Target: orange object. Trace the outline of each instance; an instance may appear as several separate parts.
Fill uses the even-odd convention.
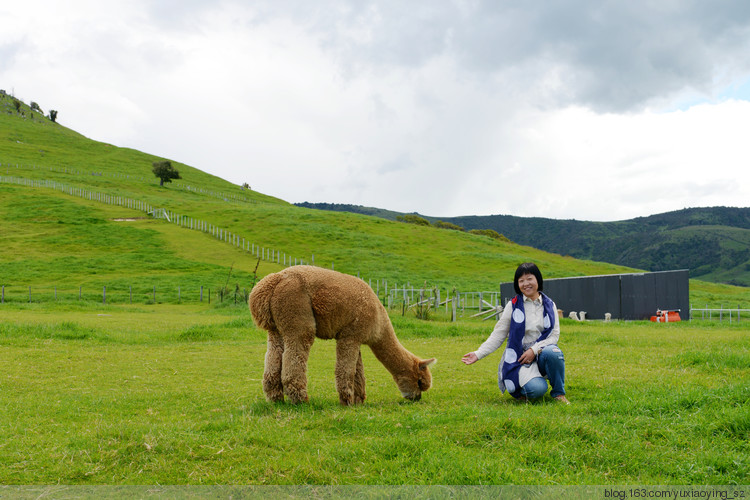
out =
[[[650,320],[653,322],[677,322],[681,321],[679,310],[667,311],[657,310],[656,315],[651,317]]]

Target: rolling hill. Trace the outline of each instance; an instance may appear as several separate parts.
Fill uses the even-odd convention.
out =
[[[628,267],[653,271],[676,269],[690,269],[691,277],[709,281],[750,287],[750,208],[711,207],[707,208],[692,208],[628,220],[612,222],[594,222],[540,218],[527,218],[508,215],[470,216],[443,218],[420,216],[434,224],[439,221],[455,224],[467,230],[480,229],[491,229],[520,244],[532,246],[546,251],[577,258],[611,263]],[[310,208],[361,213],[396,220],[400,213],[368,207],[345,205],[304,203],[298,205]]]
[[[498,290],[499,283],[508,281],[518,263],[531,260],[537,262],[548,277],[595,275],[634,271],[632,267],[577,259],[490,237],[395,222],[380,217],[300,208],[274,197],[248,190],[189,166],[173,162],[183,179],[161,187],[151,171],[152,163],[165,158],[91,140],[23,106],[17,112],[10,96],[0,96],[0,232],[4,246],[0,255],[0,282],[11,290],[33,287],[103,288],[135,286],[142,297],[154,286],[183,287],[245,287],[252,283],[254,270],[260,276],[293,263],[307,262],[356,275],[372,282],[469,290]],[[701,303],[717,301],[748,302],[746,289],[696,282],[691,291]],[[157,207],[172,215],[169,221],[148,215]],[[247,180],[252,184],[252,171],[248,171]]]

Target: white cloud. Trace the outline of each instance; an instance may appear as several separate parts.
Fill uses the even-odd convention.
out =
[[[597,220],[616,220],[692,206],[727,205],[745,206],[750,181],[741,134],[748,117],[750,3],[661,2],[604,3],[559,1],[521,5],[481,1],[417,2],[273,1],[107,2],[31,0],[13,8],[0,7],[6,28],[0,35],[0,87],[59,111],[58,121],[90,137],[180,161],[291,202],[308,201],[352,203],[439,216],[497,213]]]

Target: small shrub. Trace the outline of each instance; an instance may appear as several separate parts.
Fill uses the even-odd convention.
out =
[[[448,222],[440,221],[438,221],[433,225],[438,228],[452,230],[460,231],[464,231],[466,230],[462,227],[458,225]]]
[[[396,217],[397,221],[424,226],[430,226],[429,221],[415,214],[406,214],[404,215],[400,215]]]
[[[470,234],[475,234],[480,235],[487,236],[494,239],[505,242],[510,242],[512,241],[502,234],[501,234],[494,230],[490,229],[474,229],[469,231]]]

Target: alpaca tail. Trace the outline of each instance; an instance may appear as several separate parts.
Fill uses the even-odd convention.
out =
[[[271,311],[271,300],[275,289],[278,283],[282,278],[277,272],[266,276],[252,288],[248,301],[249,308],[257,326],[267,331],[275,329],[275,325]]]

